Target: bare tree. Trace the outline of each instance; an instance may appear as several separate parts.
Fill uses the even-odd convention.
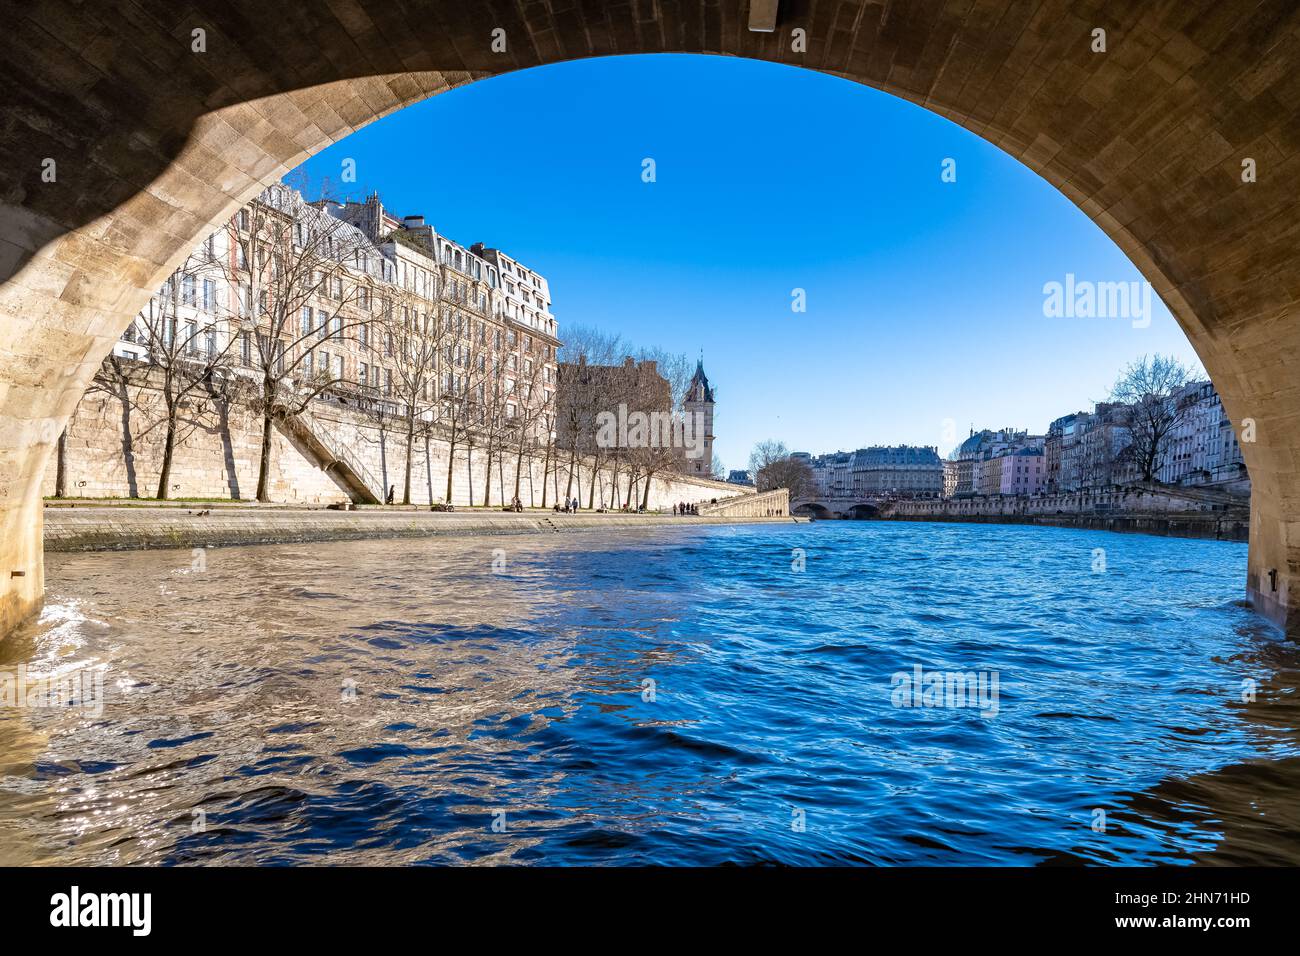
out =
[[[530,459],[529,474],[532,474],[532,455],[540,442],[545,441],[549,447],[551,422],[554,411],[554,398],[547,399],[545,384],[545,371],[547,365],[542,356],[534,350],[527,350],[511,395],[507,396],[507,422],[515,456],[514,484],[513,497],[521,499],[521,481],[525,459]],[[542,482],[545,488],[545,473]]]
[[[653,362],[655,370],[667,385],[666,391],[659,383],[648,378],[641,383],[641,393],[638,397],[642,410],[648,413],[662,413],[676,417],[684,430],[686,424],[683,404],[695,370],[685,353],[673,353],[657,347],[639,349],[636,358],[642,362]],[[659,434],[660,441],[650,444],[638,458],[642,480],[641,507],[648,508],[650,492],[655,475],[665,471],[678,470],[683,462],[683,449],[675,447],[672,440],[662,441],[665,436]],[[679,434],[684,438],[684,431]]]
[[[1125,422],[1129,431],[1134,460],[1141,479],[1147,482],[1154,481],[1170,436],[1183,420],[1188,406],[1177,401],[1177,393],[1194,380],[1194,371],[1173,357],[1159,354],[1134,360],[1121,373],[1111,391],[1111,400],[1126,405]]]
[[[458,447],[465,448],[467,474],[470,480],[470,505],[473,499],[472,482],[472,464],[473,452],[486,418],[487,387],[491,366],[490,349],[475,336],[464,313],[451,306],[445,306],[440,320],[446,324],[446,333],[441,337],[444,342],[436,422],[447,432],[449,446],[446,485],[446,503],[452,504],[454,481],[455,455]]]
[[[393,397],[399,404],[398,412],[404,427],[405,457],[402,504],[411,505],[412,489],[412,462],[417,435],[427,436],[437,416],[439,404],[437,373],[440,355],[445,348],[449,323],[441,322],[439,306],[408,290],[397,287],[393,297],[381,301],[380,317],[366,337],[370,353],[381,358],[393,374]]]
[[[181,436],[180,410],[185,401],[201,387],[212,387],[227,368],[238,337],[232,333],[228,303],[230,288],[227,273],[228,250],[223,229],[209,237],[166,282],[136,318],[123,337],[142,346],[164,405],[164,437],[156,498],[168,499],[175,452]],[[107,362],[103,372],[110,375],[121,373],[121,366]]]
[[[575,326],[567,331],[564,344],[560,350],[560,380],[558,384],[555,415],[558,448],[567,453],[569,463],[565,499],[581,496],[580,464],[585,456],[591,461],[588,507],[594,507],[599,472],[607,451],[596,444],[595,420],[599,411],[613,407],[608,389],[612,380],[606,371],[624,352],[621,338],[590,327]],[[580,481],[575,490],[575,480]]]
[[[489,506],[492,480],[492,467],[495,460],[498,470],[499,484],[503,483],[500,474],[509,440],[508,410],[513,407],[515,400],[515,382],[504,378],[498,371],[483,382],[483,400],[480,404],[479,413],[473,433],[475,442],[485,453],[485,469],[483,491],[483,506]],[[478,360],[487,361],[486,347],[479,355]],[[500,492],[504,503],[504,487]]]
[[[758,443],[751,452],[750,467],[755,474],[757,492],[788,488],[791,499],[810,496],[815,491],[815,482],[812,470],[806,461],[791,457],[784,443],[774,440],[767,440]]]
[[[384,261],[356,228],[303,201],[298,192],[276,184],[235,217],[230,233],[236,250],[232,273],[238,289],[242,357],[259,376],[263,425],[256,498],[269,501],[270,454],[274,420],[300,414],[317,395],[346,381],[342,356],[322,350],[333,342],[340,345],[369,318],[374,300],[372,275],[383,275]]]
[[[785,459],[789,456],[789,451],[783,442],[770,439],[758,442],[751,452],[749,463],[750,471],[756,474],[774,462]]]

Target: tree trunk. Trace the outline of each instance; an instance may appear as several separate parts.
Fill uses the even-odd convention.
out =
[[[648,502],[652,480],[653,472],[645,474],[641,505],[644,509],[648,511]]]
[[[595,501],[596,485],[599,469],[593,466],[589,494],[589,499],[588,506],[589,510],[595,508]]]
[[[256,499],[261,502],[269,502],[269,479],[271,444],[273,431],[273,421],[271,412],[268,408],[263,417],[262,442],[259,461],[259,471],[256,495]]]
[[[445,504],[451,505],[452,501],[454,462],[454,456],[456,445],[454,428],[449,446],[449,452],[447,473],[446,494]]]
[[[262,441],[259,459],[259,468],[256,497],[259,502],[269,502],[269,479],[274,408],[273,403],[275,392],[274,381],[264,380],[263,387],[263,418]]]
[[[547,483],[550,476],[550,466],[552,454],[552,445],[548,442],[544,459],[544,467],[542,479],[543,495],[541,506],[544,510],[548,506],[549,488]],[[530,490],[532,486],[531,478],[532,474],[530,468]]]
[[[468,503],[470,507],[473,507],[472,474],[472,459],[474,448],[472,439],[465,443],[466,462],[467,472],[467,483]]]
[[[176,408],[174,404],[168,402],[167,415],[167,426],[165,435],[159,483],[156,498],[160,500],[167,500],[173,461],[176,432]]]
[[[519,497],[521,487],[522,465],[524,454],[524,450],[521,444],[516,460],[515,469],[514,492],[514,497]]]
[[[404,490],[402,504],[411,505],[412,467],[412,457],[414,449],[415,423],[413,412],[408,404],[408,424],[406,440],[405,475]]]
[[[55,498],[67,498],[67,428],[65,427],[61,433],[57,443],[56,470]]]
[[[485,475],[485,481],[483,497],[483,507],[490,507],[491,468],[492,460],[492,447],[490,442],[487,449],[487,455]]]
[[[577,456],[575,444],[571,449],[568,480],[565,494],[566,500],[572,497],[574,478],[574,468]],[[579,481],[579,491],[581,490]]]

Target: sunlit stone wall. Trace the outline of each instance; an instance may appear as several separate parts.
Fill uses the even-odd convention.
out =
[[[106,499],[156,496],[165,436],[165,407],[158,390],[139,385],[116,386],[97,380],[78,405],[68,427],[66,446],[66,496]],[[198,392],[183,402],[168,498],[251,499],[256,489],[261,445],[262,418],[249,405]],[[400,422],[381,422],[371,415],[316,401],[310,411],[328,445],[348,448],[384,487],[395,487],[395,501],[402,499],[405,462],[405,436]],[[308,449],[277,427],[273,432],[270,493],[275,503],[328,504],[349,500],[347,492]],[[487,481],[487,454],[476,449],[467,468],[464,446],[456,449],[452,503],[483,505],[486,490],[489,504],[499,506],[514,497],[515,454],[494,455],[491,482]],[[412,470],[412,503],[424,504],[445,499],[450,446],[444,439],[416,440]],[[649,507],[670,510],[674,502],[696,503],[738,495],[735,485],[678,476],[663,476],[653,480]],[[519,494],[524,506],[541,506],[543,471],[549,471],[548,506],[570,489],[567,458],[561,456],[558,472],[541,457],[524,458]],[[590,498],[591,469],[580,463],[572,487],[585,509]],[[598,477],[596,504],[610,504],[616,496],[606,469]],[[50,498],[56,491],[57,458],[53,456],[42,480],[42,494]],[[627,475],[621,474],[616,495],[621,502],[627,497]]]

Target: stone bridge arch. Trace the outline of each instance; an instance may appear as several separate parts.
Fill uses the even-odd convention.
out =
[[[749,4],[740,0],[633,0],[619,4],[361,0],[288,5],[246,0],[177,4],[169,0],[49,1],[7,5],[0,43],[0,170],[0,557],[0,634],[37,609],[42,591],[40,475],[67,417],[115,338],[195,243],[267,183],[362,125],[427,96],[505,71],[577,58],[630,53],[687,52],[743,56],[809,67],[870,85],[939,113],[1003,148],[1063,192],[1100,226],[1146,275],[1187,332],[1236,424],[1252,419],[1257,441],[1243,446],[1254,489],[1248,588],[1259,610],[1295,629],[1300,567],[1300,313],[1300,163],[1300,12],[1288,1],[1169,0],[974,4],[968,1],[783,0],[771,32],[749,30]],[[1106,53],[1093,52],[1095,30],[1105,30]],[[1254,162],[1256,182],[1241,179],[1245,161]]]
[[[805,500],[796,506],[792,506],[790,514],[809,517],[819,520],[832,520],[837,516],[826,506],[818,502]]]

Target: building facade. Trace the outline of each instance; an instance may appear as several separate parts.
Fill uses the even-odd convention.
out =
[[[452,399],[474,405],[476,423],[499,419],[503,428],[524,424],[540,441],[551,428],[545,413],[554,403],[558,341],[546,279],[493,249],[478,255],[439,234],[418,215],[399,219],[388,214],[376,194],[359,203],[306,202],[296,190],[276,183],[235,214],[227,225],[210,235],[151,301],[113,350],[119,356],[153,363],[176,335],[194,360],[220,359],[224,370],[254,380],[275,374],[289,393],[368,406],[396,414],[417,408],[424,422],[438,422]],[[415,340],[421,337],[437,344],[428,350],[427,383],[412,390],[409,372]],[[501,273],[508,262],[512,276],[526,275],[530,283],[529,299],[511,291]]]

